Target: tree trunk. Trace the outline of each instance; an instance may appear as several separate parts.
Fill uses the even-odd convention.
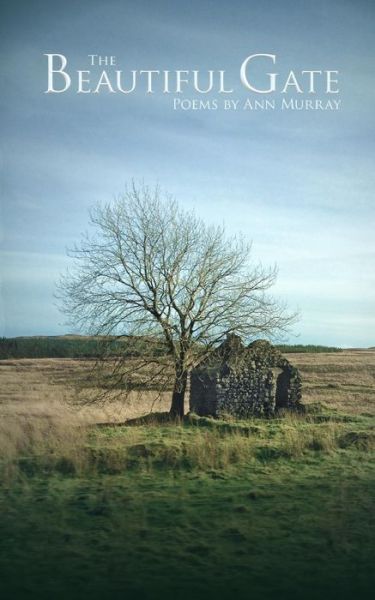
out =
[[[181,370],[176,370],[176,374],[172,397],[172,401],[170,411],[171,416],[178,418],[183,418],[184,414],[184,401],[187,384],[188,373],[187,370]]]

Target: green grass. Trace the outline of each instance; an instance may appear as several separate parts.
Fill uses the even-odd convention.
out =
[[[43,438],[36,444],[25,444],[2,464],[3,486],[0,493],[0,598],[60,599],[71,598],[110,599],[267,598],[289,599],[370,598],[374,581],[374,438],[373,420],[367,416],[350,416],[317,408],[304,416],[287,416],[267,421],[256,419],[247,422],[221,421],[191,417],[182,424],[150,423],[141,425],[93,428],[81,434],[73,453],[70,447],[57,447]]]

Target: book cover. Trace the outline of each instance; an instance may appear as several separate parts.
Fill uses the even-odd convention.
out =
[[[371,510],[375,354],[374,225],[374,42],[375,4],[369,0],[302,1],[124,0],[65,2],[15,0],[1,5],[1,203],[0,374],[2,378],[1,472],[4,482],[2,584],[6,598],[266,598],[367,597],[372,581],[373,525]],[[92,371],[102,340],[110,341],[97,383]],[[92,389],[100,386],[100,402]]]

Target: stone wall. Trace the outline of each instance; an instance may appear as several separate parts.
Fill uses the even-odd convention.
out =
[[[247,418],[254,415],[261,416],[271,416],[279,409],[288,409],[295,410],[301,408],[301,378],[299,373],[280,352],[267,342],[262,340],[255,342],[245,349],[239,338],[231,338],[219,347],[214,355],[192,371],[190,385],[190,410],[202,416],[218,416],[229,414],[242,418]]]
[[[240,418],[248,418],[255,415],[262,416],[271,416],[275,410],[275,394],[274,375],[271,369],[266,370],[252,369],[245,369],[238,374],[232,371],[228,375],[217,380],[217,402],[216,413],[218,417],[227,414],[235,415]]]

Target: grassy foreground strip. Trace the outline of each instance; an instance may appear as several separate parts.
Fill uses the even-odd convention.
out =
[[[171,598],[371,598],[374,581],[375,483],[373,464],[375,435],[372,418],[365,415],[348,415],[320,408],[306,415],[265,421],[258,419],[246,422],[218,421],[188,417],[182,425],[138,420],[131,426],[86,427],[63,433],[43,424],[17,434],[2,447],[0,507],[0,594],[2,598],[60,599],[71,598],[144,599]]]

